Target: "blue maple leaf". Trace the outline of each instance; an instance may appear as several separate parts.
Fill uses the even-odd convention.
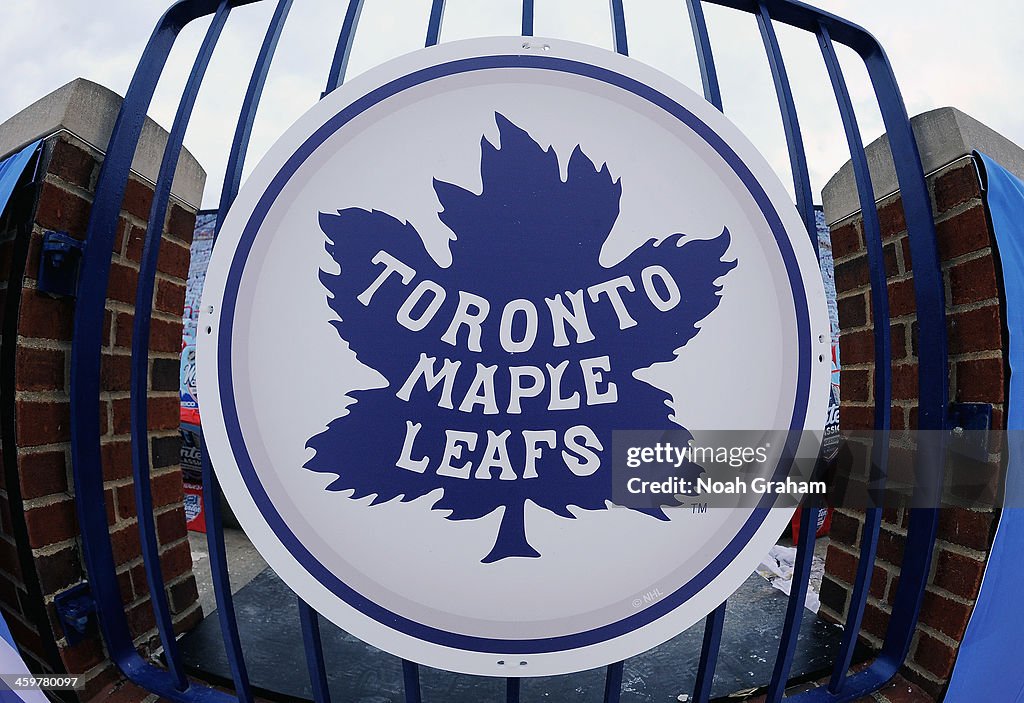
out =
[[[579,146],[571,153],[564,182],[554,148],[543,149],[527,132],[497,113],[501,148],[481,139],[482,193],[435,179],[433,187],[443,208],[438,217],[451,231],[452,264],[442,267],[429,255],[415,227],[387,213],[354,208],[319,215],[328,253],[340,268],[339,273],[319,272],[337,319],[330,321],[361,362],[382,374],[387,386],[348,393],[355,402],[306,444],[315,451],[305,468],[337,476],[327,490],[351,492],[350,499],[372,497],[371,506],[398,498],[404,503],[440,490],[431,508],[450,511],[447,520],[472,520],[504,509],[493,549],[482,561],[540,556],[528,541],[524,513],[527,500],[564,518],[575,518],[570,506],[591,510],[607,509],[611,495],[611,429],[675,430],[689,436],[674,420],[670,394],[637,378],[635,372],[675,358],[676,352],[699,332],[697,324],[718,307],[722,288],[717,282],[737,264],[723,259],[731,241],[727,229],[713,239],[691,239],[679,233],[650,239],[620,262],[606,268],[599,263],[600,251],[617,219],[622,186],[604,164],[598,169]],[[434,464],[445,452],[446,428],[478,435],[474,455],[465,444],[463,460],[479,459],[490,436],[509,432],[504,444],[517,467],[509,477],[498,465],[476,470],[473,478],[436,474]],[[541,445],[544,452],[529,478],[522,465],[528,449],[524,431],[553,430],[558,441],[579,425],[593,428],[600,447],[601,468],[583,477],[570,470],[563,446]],[[619,401],[562,411],[548,410],[554,369],[576,379],[562,398],[582,390],[580,361],[604,356],[611,360],[601,384],[615,383]],[[507,302],[529,298],[541,313],[534,343],[527,350],[510,352],[497,343],[501,313]],[[650,266],[664,266],[678,284],[679,302],[666,312],[654,307],[641,287],[641,271]],[[421,383],[412,393],[401,393],[414,368],[428,358],[435,373],[445,360],[461,362],[450,388],[451,404],[442,402],[442,382],[430,391]],[[460,299],[459,290],[490,302],[476,349],[466,326],[447,334]],[[548,386],[536,397],[521,400],[519,413],[511,414],[510,367],[544,369]],[[556,338],[545,297],[572,310],[583,306],[592,339],[569,326],[566,340]],[[480,368],[494,367],[495,412],[483,412],[480,404],[460,410]],[[628,318],[625,322],[607,297],[589,295],[593,285],[628,276],[631,288],[619,288]],[[416,432],[412,459],[433,461],[421,472],[397,467],[398,450],[411,432]],[[382,253],[405,266],[381,281]],[[407,318],[423,321],[412,329],[396,322],[404,305]],[[419,298],[409,296],[425,281],[435,284]],[[640,511],[667,520],[660,508]],[[694,479],[703,469],[693,465],[685,467]],[[522,337],[526,323],[512,329]]]

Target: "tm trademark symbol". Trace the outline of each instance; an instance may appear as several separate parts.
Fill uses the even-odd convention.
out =
[[[692,503],[691,505],[693,514],[703,514],[707,512],[708,507],[708,503]]]

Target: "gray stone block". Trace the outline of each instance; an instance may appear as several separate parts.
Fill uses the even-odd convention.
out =
[[[975,150],[985,153],[1019,177],[1024,178],[1024,149],[975,119],[955,108],[945,107],[920,114],[911,119],[911,125],[918,144],[925,173],[932,173],[970,154]],[[822,198],[826,220],[831,225],[861,210],[852,165],[849,160],[829,181],[823,189]],[[869,145],[866,150],[876,200],[898,191],[898,185],[887,136],[883,135]]]
[[[47,137],[63,130],[68,132],[105,154],[122,100],[116,93],[94,82],[78,78],[37,101],[0,125],[0,159],[38,139]],[[147,118],[132,165],[133,171],[147,181],[155,182],[169,133],[151,119]],[[188,151],[183,149],[178,163],[171,194],[194,209],[199,209],[207,175],[198,162]]]

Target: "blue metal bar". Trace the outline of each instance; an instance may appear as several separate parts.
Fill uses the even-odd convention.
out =
[[[405,699],[405,703],[422,703],[419,679],[419,664],[403,659],[403,676]]]
[[[756,17],[773,78],[785,132],[793,176],[797,207],[814,248],[816,260],[818,255],[817,227],[806,157],[798,117],[788,76],[768,7],[764,2],[758,2]],[[794,574],[778,653],[765,701],[776,703],[784,694],[798,640],[812,563],[817,524],[817,509],[802,508],[801,521]]]
[[[817,35],[823,58],[831,80],[849,146],[862,213],[871,284],[871,300],[875,350],[874,427],[878,434],[872,449],[872,484],[881,485],[887,476],[888,447],[887,436],[891,420],[891,342],[886,275],[879,220],[875,204],[875,196],[868,165],[852,100],[827,27],[822,26]],[[835,662],[828,689],[834,694],[842,691],[860,630],[874,566],[882,514],[881,508],[873,507],[866,512],[856,577],[840,649]]]
[[[349,0],[349,2],[340,33],[336,49],[330,69],[326,88],[322,94],[321,98],[332,92],[343,82],[347,68],[359,18],[363,4],[363,0]]]
[[[521,678],[509,677],[506,680],[506,703],[520,703],[520,698]]]
[[[253,698],[236,619],[223,534],[219,487],[208,452],[204,449],[202,457],[203,491],[208,527],[207,536],[218,616],[238,700],[249,702]],[[240,187],[242,172],[254,121],[271,63],[293,0],[280,0],[270,22],[246,92],[231,148],[215,226],[215,239]],[[362,0],[350,0],[330,75],[327,93],[334,89],[343,77]],[[318,621],[307,621],[300,603],[300,617],[309,666],[319,665],[324,676],[322,693],[329,701],[321,649]],[[312,623],[316,627],[317,639],[313,651],[305,633]],[[311,669],[311,679],[315,695],[320,680]]]
[[[186,25],[200,17],[214,13],[220,4],[214,0],[183,0],[173,5],[158,23],[145,48],[115,122],[97,183],[96,194],[90,211],[85,248],[82,255],[74,316],[74,335],[71,353],[70,404],[71,458],[83,555],[96,605],[100,627],[110,658],[129,679],[168,700],[232,702],[233,697],[210,688],[192,686],[185,692],[180,691],[172,674],[143,660],[134,647],[123,608],[105,512],[95,508],[104,501],[98,405],[105,308],[112,249],[130,169],[152,97],[177,36]],[[231,6],[239,6],[256,0],[234,0]]]
[[[143,563],[157,627],[169,669],[179,690],[184,690],[188,685],[176,641],[159,555],[159,546],[152,507],[148,423],[149,343],[157,263],[175,170],[179,159],[185,133],[207,68],[230,12],[228,0],[221,0],[195,60],[180,101],[164,151],[157,179],[140,261],[133,326],[130,389],[132,463]]]
[[[628,55],[628,47],[626,26],[623,3],[623,0],[610,0],[610,6],[613,29],[613,40],[614,50],[618,53],[624,55]]]
[[[705,99],[721,111],[723,110],[723,102],[708,31],[701,0],[686,0],[693,35],[695,43]]]
[[[429,18],[425,44],[428,47],[438,44],[440,35],[445,5],[445,0],[432,0],[431,9]]]
[[[534,0],[523,0],[522,21],[522,36],[533,36],[534,32]]]
[[[102,164],[96,195],[91,211],[76,298],[73,340],[70,365],[71,449],[78,519],[83,539],[83,553],[98,611],[100,628],[111,657],[123,672],[146,666],[134,648],[123,611],[105,513],[94,508],[104,504],[99,417],[97,411],[105,298],[116,225],[134,152],[152,96],[180,26],[165,15],[147,44],[116,121],[107,155]],[[150,666],[155,679],[159,670]],[[167,683],[176,684],[169,676]]]
[[[947,430],[948,392],[948,364],[944,288],[930,199],[917,144],[890,64],[880,46],[876,42],[862,55],[879,102],[896,169],[914,267],[914,284],[919,344],[918,396],[919,400],[918,430]],[[899,581],[883,649],[874,665],[882,671],[895,673],[909,652],[929,575],[932,551],[938,526],[938,510],[933,508],[912,509]],[[937,505],[942,481],[944,448],[929,441],[925,450],[919,452],[915,466],[916,482],[914,501],[926,505]]]
[[[298,599],[299,616],[309,672],[314,703],[330,703],[331,700],[325,666],[318,613],[300,598]]]
[[[787,71],[769,11],[764,2],[758,4],[757,20],[774,81],[788,148],[793,179],[797,208],[802,218],[815,251],[816,260],[818,255],[817,225],[806,155],[798,116]]]
[[[817,528],[817,506],[810,508],[801,508],[801,521],[798,535],[797,552],[792,582],[783,629],[780,639],[779,651],[765,698],[765,703],[778,703],[784,695],[796,648],[809,583]]]
[[[252,73],[240,113],[227,163],[226,172],[219,203],[216,227],[218,232],[224,218],[240,187],[243,169],[257,110],[262,96],[270,66],[278,45],[283,27],[294,0],[279,0],[269,25]]]
[[[848,670],[851,664],[862,622],[877,550],[882,512],[881,508],[871,508],[866,512],[856,579],[846,620],[843,637],[834,664],[828,688],[829,692],[836,694],[842,693],[846,684]]]
[[[618,662],[612,664],[607,667],[604,695],[603,699],[604,703],[619,703],[620,700],[623,674],[623,662]]]
[[[230,582],[223,528],[220,487],[204,444],[202,455],[203,505],[206,515],[207,539],[218,617],[237,698],[244,703],[252,703],[253,697],[240,639]]]
[[[856,24],[797,0],[763,0],[774,20],[816,34],[819,22],[826,23],[832,33],[833,39],[852,48],[863,56],[871,52],[877,43],[870,33]],[[710,3],[744,12],[753,13],[757,11],[757,0],[704,0]]]
[[[713,682],[721,641],[724,624],[727,602],[723,603],[706,617],[701,654],[699,661],[693,696],[694,703],[709,703],[711,694]]]

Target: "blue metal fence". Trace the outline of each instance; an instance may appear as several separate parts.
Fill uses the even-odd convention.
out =
[[[71,380],[73,474],[84,555],[98,610],[101,631],[112,658],[131,681],[174,702],[253,700],[235,618],[221,521],[219,486],[206,456],[203,471],[210,558],[218,613],[235,689],[233,695],[187,679],[183,669],[161,574],[149,487],[146,400],[149,324],[158,250],[173,177],[188,121],[212,54],[233,8],[267,0],[180,0],[165,13],[146,46],[116,122],[99,178],[90,218],[75,312]],[[887,288],[878,217],[866,157],[850,95],[836,53],[835,42],[851,48],[864,61],[890,141],[909,232],[919,331],[919,429],[944,430],[948,398],[944,295],[930,203],[920,159],[897,83],[883,49],[867,31],[845,20],[794,0],[686,0],[705,98],[720,110],[724,105],[703,8],[704,2],[750,13],[756,18],[776,89],[793,175],[797,207],[816,246],[812,192],[798,115],[775,28],[780,22],[815,35],[832,85],[850,151],[861,206],[869,265],[875,354],[875,429],[887,432],[890,420],[891,366]],[[92,507],[104,504],[98,402],[103,321],[111,250],[131,163],[153,95],[178,34],[192,21],[213,15],[181,97],[159,173],[140,268],[132,350],[132,419],[133,467],[146,572],[167,668],[145,661],[134,649],[121,600],[105,513]],[[801,703],[850,701],[879,688],[895,674],[909,652],[928,575],[937,522],[937,510],[912,509],[898,589],[882,650],[870,666],[852,675],[849,670],[867,599],[879,535],[880,508],[867,511],[857,574],[842,641],[829,685],[792,696]],[[277,0],[240,111],[220,201],[220,211],[226,213],[238,191],[256,112],[292,0]],[[770,703],[782,700],[796,649],[815,541],[814,520],[803,514],[794,579],[767,698]],[[317,613],[300,600],[299,614],[314,700],[330,701]],[[725,603],[707,617],[693,700],[709,701],[725,615]],[[349,0],[323,95],[342,84],[364,0]],[[626,19],[622,0],[610,0],[614,49],[628,55]],[[916,468],[921,490],[932,491],[940,484],[940,463],[922,455]],[[432,0],[424,44],[438,43],[445,12],[445,0]],[[406,703],[420,702],[419,666],[405,660],[403,668]],[[608,666],[603,701],[614,703],[620,698],[623,662]],[[533,35],[534,0],[522,0],[522,34]],[[886,446],[877,443],[874,449],[875,478],[885,480]],[[519,701],[520,679],[507,679],[506,701]]]

